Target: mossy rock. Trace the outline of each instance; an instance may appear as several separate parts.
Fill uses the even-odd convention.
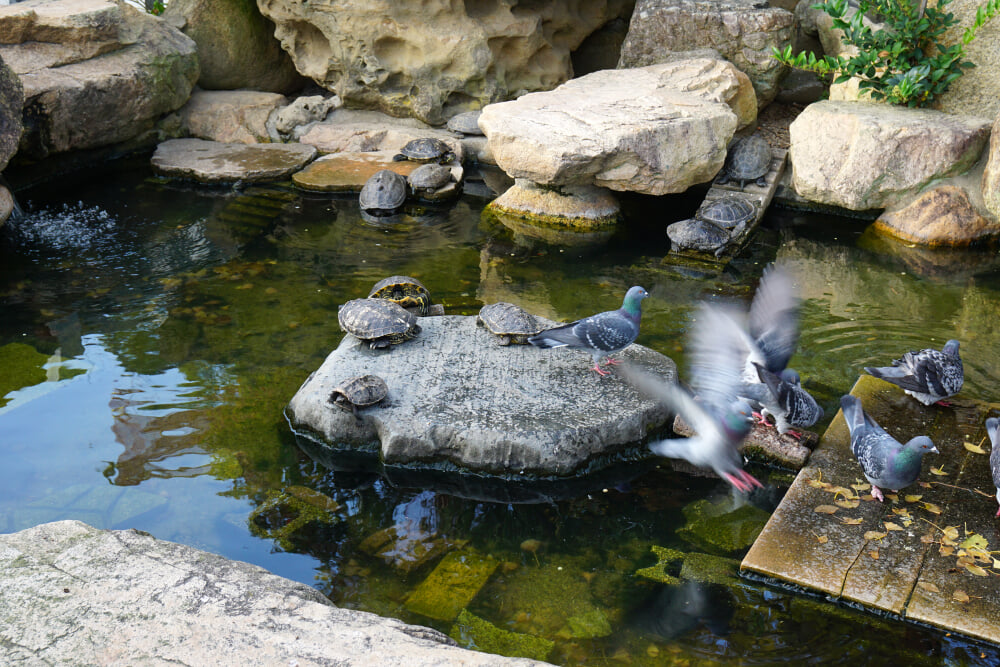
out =
[[[676,584],[681,582],[678,578],[667,573],[666,570],[670,565],[684,558],[684,553],[677,550],[663,547],[656,545],[652,545],[651,549],[658,559],[658,561],[655,565],[637,570],[636,575],[658,582],[668,584]]]
[[[558,635],[567,639],[587,639],[605,637],[612,633],[611,624],[606,614],[598,608],[594,608],[584,613],[569,617],[566,621],[566,626],[559,631]]]
[[[463,608],[451,629],[449,635],[464,647],[488,653],[511,657],[523,657],[541,661],[545,661],[554,646],[554,642],[540,637],[504,630],[474,615]]]
[[[405,574],[410,574],[436,561],[450,551],[463,547],[467,544],[467,540],[449,540],[434,533],[422,533],[417,528],[413,531],[401,530],[399,526],[391,526],[368,535],[359,545],[359,550],[383,561]]]
[[[500,563],[496,559],[468,549],[448,554],[413,592],[405,602],[405,606],[409,611],[435,619],[449,622],[455,620],[459,614],[475,597],[490,578]]]
[[[685,555],[681,569],[680,578],[684,580],[693,580],[701,583],[712,584],[731,585],[739,582],[739,568],[740,564],[738,560],[701,553],[693,552]]]
[[[252,534],[276,540],[281,548],[287,551],[296,551],[294,537],[311,524],[332,524],[339,520],[332,512],[338,508],[337,502],[323,496],[327,502],[320,502],[316,497],[323,495],[303,487],[291,487],[282,493],[269,491],[266,500],[252,512],[248,518],[248,524]],[[303,494],[306,499],[300,498]]]
[[[3,371],[0,375],[0,406],[6,405],[9,400],[2,397],[10,392],[46,381],[47,375],[43,366],[48,360],[48,356],[39,352],[29,345],[22,343],[10,343],[0,347],[0,367]]]
[[[761,531],[769,518],[768,513],[750,504],[744,504],[733,509],[729,502],[713,504],[703,499],[690,504],[682,510],[688,523],[678,530],[677,534],[692,545],[704,551],[720,555],[728,555],[749,548]]]

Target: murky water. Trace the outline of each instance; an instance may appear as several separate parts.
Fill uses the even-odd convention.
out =
[[[17,193],[27,216],[0,229],[0,396],[0,531],[14,531],[46,521],[74,517],[103,528],[135,528],[261,566],[318,588],[337,603],[451,631],[454,623],[412,610],[434,565],[445,552],[481,557],[493,576],[467,605],[467,612],[513,634],[490,646],[569,665],[998,664],[998,650],[727,576],[744,550],[702,542],[685,527],[692,507],[722,507],[758,520],[776,504],[781,488],[740,509],[723,483],[647,464],[621,465],[599,478],[537,489],[536,503],[489,502],[483,497],[512,491],[387,471],[384,477],[299,449],[281,413],[298,386],[340,340],[335,307],[393,272],[418,276],[451,314],[474,314],[483,303],[506,299],[557,320],[617,307],[628,285],[647,287],[640,342],[679,360],[688,315],[698,299],[749,298],[764,265],[778,256],[800,273],[805,300],[801,349],[792,362],[831,416],[863,365],[884,364],[904,351],[959,338],[966,363],[965,395],[997,400],[1000,268],[996,252],[934,253],[861,235],[863,222],[774,211],[749,250],[720,276],[663,265],[666,223],[688,215],[697,202],[684,197],[627,200],[628,229],[599,246],[553,246],[479,218],[485,199],[468,197],[444,209],[413,210],[392,219],[365,220],[352,199],[304,194],[283,186],[218,189],[171,184],[152,178],[143,160],[118,163],[88,178],[76,177]],[[635,574],[656,562],[651,546],[716,556],[710,579],[724,582],[667,586]],[[455,634],[469,640],[470,618]]]

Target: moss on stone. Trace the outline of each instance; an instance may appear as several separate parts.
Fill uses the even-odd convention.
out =
[[[10,343],[0,347],[0,368],[4,369],[0,376],[0,406],[4,405],[9,401],[2,397],[10,392],[46,381],[47,377],[43,366],[48,360],[48,356],[39,352],[29,345],[22,343]]]
[[[610,635],[612,631],[611,625],[606,614],[598,608],[593,608],[582,614],[575,615],[567,618],[566,625],[558,634],[568,639],[586,639],[604,637]]]
[[[636,575],[658,582],[668,584],[676,584],[680,582],[678,578],[667,573],[667,567],[684,558],[684,553],[677,550],[663,547],[656,545],[652,545],[651,549],[658,559],[658,562],[652,566],[640,569],[636,571]]]
[[[470,549],[449,553],[413,592],[406,601],[405,606],[409,611],[443,621],[453,621],[464,608],[471,602],[493,574],[499,564],[496,559]]]
[[[692,580],[700,583],[730,585],[740,581],[738,577],[740,562],[733,559],[701,553],[694,552],[685,554],[679,578],[686,580]]]
[[[331,524],[338,520],[328,507],[337,508],[337,503],[329,499],[326,507],[321,507],[314,501],[304,501],[293,493],[269,491],[266,500],[251,513],[248,519],[248,524],[252,533],[258,536],[273,539],[286,551],[296,551],[293,538],[300,531],[310,524],[319,523]]]
[[[511,657],[524,657],[545,662],[554,645],[553,641],[527,634],[513,632],[501,629],[485,620],[474,615],[463,608],[451,629],[449,635],[464,647],[489,653]]]
[[[701,550],[720,555],[727,555],[748,548],[760,533],[769,517],[767,512],[746,503],[733,509],[728,502],[715,504],[703,499],[690,504],[682,510],[688,523],[677,531],[678,535]]]

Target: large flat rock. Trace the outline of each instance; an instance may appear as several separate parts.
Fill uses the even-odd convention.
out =
[[[669,414],[663,406],[644,398],[613,373],[603,378],[588,368],[593,364],[588,353],[564,349],[546,350],[524,345],[499,346],[494,336],[476,325],[474,315],[420,318],[421,334],[387,350],[373,350],[349,334],[300,388],[288,405],[289,419],[299,432],[308,432],[332,449],[359,450],[380,454],[384,463],[441,466],[457,465],[469,471],[503,475],[569,475],[593,458],[627,450],[668,426]],[[360,420],[327,402],[330,392],[342,379],[368,373],[383,377],[390,388],[385,402],[362,410]],[[632,345],[618,356],[672,381],[676,376],[676,365],[668,358],[641,345]]]
[[[151,160],[152,166],[162,174],[191,178],[204,182],[229,182],[238,180],[255,182],[281,179],[301,169],[317,155],[315,147],[302,144],[249,144],[220,142],[191,138],[169,140],[159,144]]]
[[[59,521],[0,537],[0,608],[5,610],[0,636],[0,663],[7,665],[210,665],[247,667],[285,665],[303,667],[399,664],[418,666],[445,665],[542,665],[532,660],[501,657],[462,649],[438,631],[363,612],[337,608],[315,589],[272,574],[259,567],[156,538],[136,530],[102,531],[78,521]]]

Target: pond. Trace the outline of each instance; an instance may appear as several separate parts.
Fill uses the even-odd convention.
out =
[[[630,284],[648,288],[639,342],[673,357],[686,375],[682,348],[689,315],[700,299],[749,299],[765,265],[779,258],[799,275],[804,303],[800,350],[791,361],[831,417],[865,365],[884,364],[904,352],[960,338],[966,366],[965,396],[997,401],[1000,269],[995,251],[930,252],[869,237],[860,221],[772,209],[750,247],[721,274],[664,264],[666,223],[688,216],[699,202],[691,196],[625,199],[628,224],[604,245],[552,246],[480,217],[487,199],[469,195],[444,209],[415,209],[394,219],[363,219],[354,197],[305,194],[286,184],[215,189],[157,179],[144,158],[124,160],[16,193],[27,215],[0,228],[0,527],[6,533],[55,519],[76,518],[102,528],[132,528],[251,563],[318,588],[339,606],[366,610],[451,632],[453,622],[414,611],[412,601],[442,553],[474,553],[491,563],[489,580],[468,604],[466,613],[516,635],[520,652],[564,665],[999,664],[998,649],[727,575],[747,547],[702,542],[687,524],[696,511],[740,512],[758,522],[774,507],[790,475],[754,469],[771,488],[746,504],[719,481],[675,471],[666,461],[622,462],[600,477],[549,487],[545,503],[492,502],[489,491],[458,493],[432,479],[371,472],[351,465],[326,465],[299,447],[282,414],[283,406],[343,336],[336,323],[337,304],[363,295],[380,278],[396,273],[418,276],[450,314],[474,314],[486,302],[509,300],[552,319],[570,319],[617,307]],[[712,556],[717,583],[665,585],[635,574],[657,562],[653,547]]]

